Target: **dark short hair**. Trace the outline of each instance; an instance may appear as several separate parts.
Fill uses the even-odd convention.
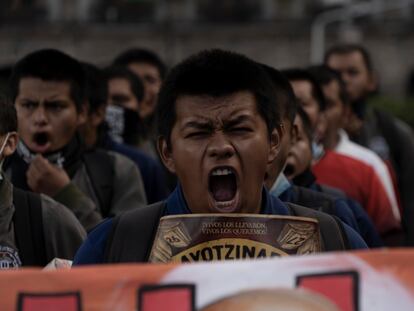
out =
[[[132,63],[147,63],[155,66],[158,70],[161,79],[164,79],[167,72],[167,67],[158,55],[154,52],[147,49],[141,48],[133,48],[123,52],[114,59],[113,65],[125,67]]]
[[[297,117],[299,117],[301,119],[303,126],[304,133],[311,146],[313,139],[313,133],[311,121],[308,115],[305,111],[300,105],[297,110]]]
[[[355,52],[356,52],[360,53],[363,59],[365,65],[368,71],[371,72],[373,71],[373,67],[371,58],[369,53],[366,48],[361,45],[357,44],[339,44],[333,46],[326,51],[324,58],[324,62],[326,65],[328,61],[331,56],[335,54],[341,54],[339,55],[349,54]]]
[[[60,51],[53,49],[44,49],[30,53],[15,64],[13,68],[10,80],[10,86],[11,98],[14,102],[18,96],[20,80],[27,77],[38,78],[47,81],[69,82],[70,86],[70,95],[75,104],[78,111],[82,109],[86,96],[85,92],[86,84],[85,72],[80,62],[68,55]]]
[[[118,78],[127,80],[129,83],[132,92],[138,101],[139,102],[143,101],[144,95],[144,87],[143,83],[140,78],[136,75],[130,70],[124,67],[114,66],[112,66],[107,68],[106,67],[105,72],[107,81]]]
[[[107,102],[108,92],[108,88],[106,79],[103,70],[92,64],[88,63],[83,63],[84,68],[86,77],[86,93],[88,101],[89,113],[93,113],[99,110],[99,108],[106,106]]]
[[[339,72],[325,65],[319,65],[315,66],[309,67],[309,71],[322,87],[334,81],[338,82],[339,87],[339,96],[343,105],[349,105],[349,98],[346,90],[346,86]]]
[[[296,114],[297,106],[297,102],[291,85],[285,76],[279,71],[272,67],[265,64],[261,64],[271,79],[277,91],[276,99],[281,108],[282,113],[281,114],[282,117],[288,119],[291,124],[293,124]]]
[[[272,82],[269,77],[260,65],[252,60],[242,55],[232,52],[215,49],[201,52],[190,57],[173,68],[164,82],[159,95],[156,115],[158,119],[158,130],[159,134],[166,139],[168,147],[171,147],[170,135],[176,120],[175,104],[178,97],[185,95],[220,97],[226,96],[241,91],[248,91],[252,93],[256,100],[257,109],[267,126],[268,132],[270,138],[271,133],[280,121],[280,105],[276,100],[276,91]]]
[[[17,131],[17,126],[18,124],[17,119],[17,115],[15,107],[6,97],[0,95],[0,135],[4,135],[10,132],[14,132]]]
[[[292,69],[288,69],[281,71],[287,78],[290,81],[306,81],[310,83],[312,88],[312,94],[313,96],[316,100],[319,105],[320,112],[321,111],[325,110],[326,106],[326,103],[324,95],[322,90],[319,84],[316,80],[310,73],[309,71],[305,69],[293,68]]]

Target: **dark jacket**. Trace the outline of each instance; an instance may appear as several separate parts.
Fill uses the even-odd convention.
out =
[[[292,180],[295,186],[287,190],[280,197],[281,200],[298,204],[305,206],[311,205],[312,207],[313,202],[307,202],[299,201],[298,188],[295,187],[303,187],[310,191],[318,193],[326,198],[330,199],[334,205],[335,213],[340,219],[349,225],[358,232],[368,245],[370,247],[382,247],[384,244],[372,221],[361,205],[355,201],[346,197],[345,193],[338,189],[327,186],[322,186],[316,183],[316,179],[310,170],[307,170]],[[353,217],[351,219],[349,213],[351,213]]]
[[[159,162],[137,149],[124,144],[117,143],[108,137],[104,146],[107,149],[121,154],[132,160],[138,167],[141,173],[145,189],[148,204],[150,204],[163,200],[168,196],[168,191],[164,172]]]
[[[97,227],[89,234],[87,239],[80,248],[75,257],[74,264],[78,265],[104,263],[106,262],[105,253],[109,237],[111,233],[114,220],[112,219],[108,219]],[[180,186],[178,186],[174,192],[170,195],[166,201],[166,207],[164,215],[190,214],[191,212],[186,203]],[[289,215],[289,208],[277,198],[270,195],[264,188],[263,194],[261,214],[280,215]],[[352,249],[367,248],[366,244],[358,234],[351,228],[345,224],[343,224],[349,242]]]
[[[414,226],[411,225],[414,221],[414,191],[412,191],[412,178],[414,175],[414,132],[407,124],[385,112],[368,106],[364,115],[363,126],[359,134],[349,137],[354,141],[376,152],[384,161],[392,166],[397,176],[397,185],[400,192],[403,210],[402,223],[406,233],[407,241],[408,245],[414,245]]]
[[[0,259],[3,263],[2,266],[7,265],[29,265],[44,266],[56,257],[64,259],[72,260],[78,248],[86,237],[86,232],[71,211],[64,206],[50,198],[44,195],[35,194],[27,195],[25,191],[14,191],[13,186],[5,177],[0,182],[0,247],[4,252],[6,249],[9,254],[7,261],[3,252]],[[29,200],[29,197],[38,200],[39,206],[32,201],[23,206],[16,202],[22,202],[22,200]],[[23,243],[26,237],[24,232],[29,228],[26,227],[30,227],[27,242]],[[29,254],[34,254],[31,258],[25,257]],[[36,240],[31,239],[37,234]],[[39,219],[36,217],[39,212]],[[31,229],[36,228],[36,232]],[[15,196],[23,196],[18,198]]]

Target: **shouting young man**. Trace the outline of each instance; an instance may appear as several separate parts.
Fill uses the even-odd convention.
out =
[[[0,97],[0,270],[5,269],[17,268],[21,266],[45,266],[56,257],[64,259],[72,260],[78,248],[86,236],[86,232],[70,210],[42,193],[41,195],[18,189],[4,175],[1,169],[3,161],[14,153],[18,142],[17,127],[17,119],[15,107]]]
[[[275,197],[269,195],[264,186],[267,165],[277,157],[283,132],[280,122],[280,106],[276,102],[276,90],[269,78],[259,64],[243,56],[234,53],[218,50],[213,50],[200,53],[186,60],[174,68],[166,79],[161,91],[158,106],[159,133],[158,148],[162,159],[167,168],[178,176],[179,184],[174,192],[164,201],[125,215],[107,220],[93,231],[78,252],[75,260],[76,264],[115,262],[147,262],[155,237],[155,232],[161,216],[187,214],[221,214],[225,213],[283,215],[301,215],[302,210],[323,222],[322,218],[331,220],[330,216],[303,208],[295,212]],[[347,226],[344,235],[350,241],[351,247],[366,247],[360,236]],[[327,236],[327,231],[332,236],[341,234],[332,227],[331,224],[321,230],[322,237]],[[344,244],[335,249],[344,249]]]
[[[10,176],[13,184],[22,189],[49,195],[72,210],[86,230],[90,230],[105,217],[138,207],[146,204],[145,192],[139,170],[132,162],[127,159],[128,165],[120,165],[119,158],[100,150],[85,151],[84,141],[77,132],[79,127],[87,121],[85,72],[81,64],[73,58],[57,50],[46,49],[33,52],[15,64],[11,78],[11,96],[17,111],[18,123],[18,131],[21,138],[15,154],[7,160],[4,167],[6,174]],[[126,190],[124,184],[135,185]]]

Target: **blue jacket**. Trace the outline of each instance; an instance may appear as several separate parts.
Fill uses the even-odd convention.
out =
[[[93,230],[90,233],[87,238],[78,251],[74,260],[73,265],[80,265],[104,263],[104,254],[107,241],[112,225],[113,219],[111,218],[104,221]],[[189,214],[191,212],[186,203],[180,185],[173,191],[166,201],[166,210],[165,215]],[[277,198],[269,194],[267,190],[263,189],[262,206],[261,214],[278,215],[289,215],[288,207]],[[343,224],[352,249],[363,249],[368,248],[366,244],[356,231],[347,225]]]

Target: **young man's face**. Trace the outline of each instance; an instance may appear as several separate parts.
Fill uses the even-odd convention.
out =
[[[159,140],[159,147],[163,161],[172,173],[176,173],[181,184],[188,205],[193,213],[230,213],[234,212],[247,213],[259,213],[264,179],[267,165],[277,156],[280,132],[273,131],[270,141],[266,124],[257,110],[255,97],[249,92],[245,91],[219,98],[200,96],[182,96],[177,99],[175,107],[176,113],[176,121],[171,134],[171,150],[168,149],[164,139]]]
[[[161,77],[157,67],[151,64],[147,63],[132,63],[128,65],[129,69],[139,76],[143,83],[145,92],[143,101],[139,109],[140,116],[143,118],[147,117],[153,114],[157,103],[158,94],[162,83]]]
[[[299,116],[296,116],[294,124],[297,130],[296,140],[290,150],[286,163],[285,175],[286,175],[288,179],[292,179],[303,172],[311,166],[312,156],[311,143],[305,133],[302,120]]]
[[[309,81],[303,80],[298,80],[296,81],[290,81],[295,95],[298,99],[300,104],[310,118],[313,129],[316,129],[320,116],[319,117],[320,112],[320,108],[318,103],[312,92],[312,85]]]
[[[342,78],[346,85],[347,91],[351,101],[355,101],[361,99],[371,92],[375,90],[376,84],[373,75],[368,70],[364,62],[362,54],[357,51],[346,53],[347,54],[332,54],[327,61],[328,66],[340,72]]]
[[[327,132],[336,134],[340,128],[344,127],[344,122],[346,115],[345,103],[343,103],[340,94],[340,87],[338,81],[333,80],[322,87],[324,95],[326,100],[327,106],[324,112],[327,122]]]
[[[18,129],[20,137],[32,152],[42,154],[56,151],[67,145],[74,135],[79,125],[85,121],[85,113],[84,109],[80,112],[77,111],[75,103],[71,97],[70,92],[71,87],[69,82],[53,81],[45,81],[38,78],[27,77],[21,79],[19,83],[19,91],[15,101],[18,119]]]
[[[139,103],[137,99],[132,91],[130,83],[127,79],[121,78],[113,78],[108,81],[108,105],[116,105],[133,110],[138,112],[139,108]]]

